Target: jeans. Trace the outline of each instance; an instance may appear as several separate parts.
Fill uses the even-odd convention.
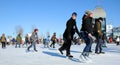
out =
[[[45,49],[46,46],[49,47],[49,42],[45,42],[44,47]]]
[[[103,45],[101,46],[108,46],[105,44],[107,44],[105,39],[104,41],[103,39]]]
[[[24,47],[24,45],[28,46],[28,43],[30,42],[26,41],[23,45]]]
[[[20,44],[22,43],[18,42],[17,42],[15,47],[16,49],[18,44],[19,46],[20,49]]]
[[[29,46],[27,50],[29,50],[33,45],[35,51],[36,49],[36,42],[32,42],[30,46]]]
[[[86,44],[86,45],[83,51],[86,52],[90,52],[92,44],[92,38],[88,37],[85,42]]]
[[[97,42],[95,51],[97,54],[97,52],[101,53],[102,51],[102,43],[103,45],[102,40],[99,36],[97,39]]]
[[[91,36],[90,38],[86,32],[81,32],[81,35],[84,40],[86,44],[85,48],[84,48],[83,52],[90,52],[92,44],[92,41],[93,43]]]

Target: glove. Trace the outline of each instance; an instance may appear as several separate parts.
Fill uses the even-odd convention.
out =
[[[94,42],[96,39],[94,36],[89,36],[93,39]]]

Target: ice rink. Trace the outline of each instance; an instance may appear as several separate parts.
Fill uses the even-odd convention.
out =
[[[90,55],[92,62],[86,63],[81,63],[79,57],[85,45],[86,44],[78,45],[72,45],[71,49],[71,53],[74,57],[76,59],[72,60],[71,60],[65,57],[65,53],[64,51],[64,55],[60,55],[57,51],[57,50],[59,47],[57,44],[55,49],[49,48],[44,48],[42,44],[38,44],[40,45],[37,45],[37,48],[38,52],[30,51],[31,52],[26,52],[26,48],[25,47],[21,48],[16,48],[13,46],[12,45],[8,46],[7,47],[6,49],[2,49],[0,44],[0,65],[120,65],[120,46],[116,46],[115,44],[108,44],[106,49],[105,47],[104,50],[107,53],[103,54],[98,55],[93,53],[91,54]],[[96,44],[93,44],[92,49],[94,52],[95,45]]]

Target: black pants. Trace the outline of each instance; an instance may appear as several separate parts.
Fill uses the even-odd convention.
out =
[[[119,45],[119,42],[117,42],[117,45]]]
[[[1,42],[2,44],[2,48],[6,48],[6,43],[5,42]]]
[[[51,43],[50,47],[54,46],[52,47],[55,48],[55,40],[52,40],[52,45]]]
[[[60,50],[63,50],[61,51],[66,50],[66,56],[70,55],[70,51],[71,45],[72,43],[70,39],[65,39],[64,37],[64,44],[63,44],[61,48],[60,46]]]

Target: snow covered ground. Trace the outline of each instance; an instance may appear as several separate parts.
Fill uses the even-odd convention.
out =
[[[73,60],[67,59],[64,54],[63,56],[58,54],[57,49],[59,48],[58,44],[57,47],[55,49],[49,48],[50,49],[46,48],[43,48],[43,45],[41,44],[39,45],[37,45],[38,52],[30,51],[32,52],[26,52],[26,48],[14,48],[14,46],[10,45],[12,46],[7,46],[7,48],[5,49],[1,49],[0,47],[0,65],[120,65],[120,46],[116,46],[115,44],[110,44],[109,43],[108,48],[104,48],[104,50],[106,53],[107,54],[96,55],[98,54],[93,55],[95,54],[91,54],[90,57],[92,58],[92,62],[88,63],[80,63],[79,59],[80,61],[79,57],[85,45],[86,44],[78,45],[73,45],[71,49],[71,53],[74,57],[75,59]],[[95,47],[95,43],[92,47],[92,49],[93,51]],[[1,44],[0,46],[1,48]]]

